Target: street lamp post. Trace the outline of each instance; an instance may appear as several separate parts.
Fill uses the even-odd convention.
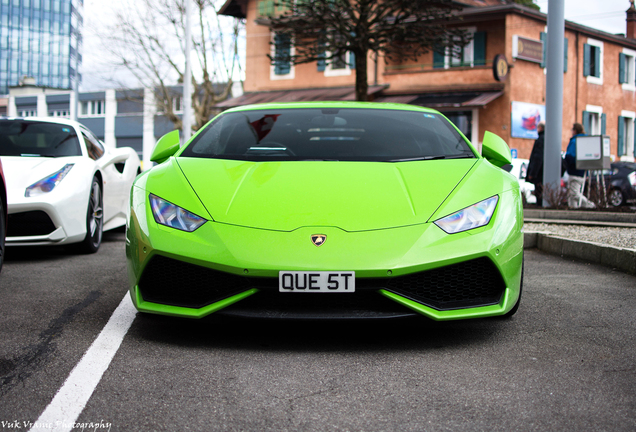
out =
[[[561,170],[561,148],[563,113],[563,88],[564,34],[564,0],[548,0],[548,15],[547,48],[546,70],[547,69],[545,102],[546,106],[543,183],[544,187],[557,191],[560,186]],[[543,207],[550,206],[543,193]]]
[[[186,42],[185,47],[185,70],[183,82],[183,106],[182,123],[183,127],[182,136],[183,136],[182,145],[188,141],[191,135],[192,103],[191,76],[192,78],[190,55],[192,49],[191,26],[191,6],[192,0],[186,0],[186,12],[185,35]]]

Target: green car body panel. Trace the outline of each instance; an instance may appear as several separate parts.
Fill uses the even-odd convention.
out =
[[[131,299],[140,311],[167,315],[200,318],[257,293],[254,288],[200,308],[189,308],[145,301],[140,294],[139,283],[146,265],[153,256],[160,255],[218,271],[255,278],[278,278],[279,271],[355,271],[356,280],[367,278],[391,278],[446,266],[481,257],[489,258],[500,273],[506,287],[499,304],[450,310],[438,310],[383,289],[377,293],[433,320],[448,320],[505,315],[519,300],[523,257],[522,202],[516,179],[482,157],[459,159],[398,162],[252,161],[179,157],[183,147],[164,162],[139,176],[131,190],[131,206],[126,235],[126,248]],[[449,235],[432,222],[496,195],[498,203],[490,222],[482,227]],[[208,221],[193,232],[182,231],[156,223],[148,200],[151,193]],[[432,110],[404,105],[332,102],[250,106],[231,110],[280,109],[316,107],[383,108],[437,113]],[[327,236],[321,248],[311,244],[310,237],[317,233]]]

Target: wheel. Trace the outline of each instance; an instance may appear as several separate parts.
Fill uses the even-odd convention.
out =
[[[5,231],[5,225],[4,204],[0,198],[0,271],[1,271],[4,258],[6,232]]]
[[[625,201],[624,197],[620,189],[614,188],[609,193],[608,200],[611,205],[615,207],[617,207],[623,205]]]
[[[79,247],[82,252],[87,253],[93,253],[97,252],[101,244],[103,232],[103,199],[101,186],[97,177],[94,177],[92,182],[88,205],[86,221],[86,235]]]

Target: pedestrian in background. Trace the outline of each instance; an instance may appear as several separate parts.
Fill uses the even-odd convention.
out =
[[[535,141],[529,160],[527,170],[526,181],[533,183],[535,187],[534,194],[537,200],[537,205],[542,206],[543,176],[544,148],[544,136],[545,124],[544,122],[540,122],[537,127],[538,137]]]
[[[585,131],[582,125],[578,123],[574,123],[572,129],[572,136],[568,144],[566,151],[565,159],[567,167],[568,177],[568,187],[567,191],[568,199],[568,206],[571,208],[577,208],[581,205],[586,208],[593,208],[596,206],[583,195],[584,185],[584,177],[585,171],[576,169],[576,138],[579,136],[585,136]]]

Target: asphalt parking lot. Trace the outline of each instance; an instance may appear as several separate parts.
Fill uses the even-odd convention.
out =
[[[635,430],[636,421],[636,277],[608,268],[565,259],[526,249],[523,302],[512,320],[486,319],[441,323],[420,319],[374,322],[303,322],[236,320],[216,317],[195,321],[149,316],[136,316],[121,345],[80,412],[75,430],[182,430],[346,430],[350,431],[435,430]],[[59,248],[9,250],[0,278],[0,429],[17,430],[39,419],[127,293],[123,232],[108,233],[102,248],[96,255],[75,255]]]

